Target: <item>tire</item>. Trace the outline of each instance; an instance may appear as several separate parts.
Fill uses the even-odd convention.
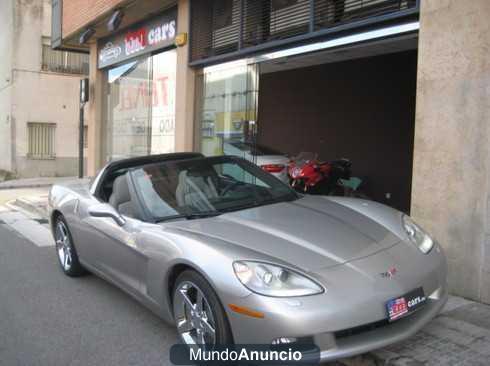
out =
[[[67,276],[74,277],[82,276],[87,273],[79,261],[78,255],[75,248],[72,237],[65,219],[60,215],[55,219],[54,229],[55,247],[59,264],[62,270]]]
[[[213,349],[214,345],[225,345],[233,344],[233,339],[230,327],[223,307],[217,295],[205,278],[198,273],[192,270],[186,270],[180,274],[176,280],[172,296],[173,300],[173,310],[176,327],[180,337],[184,344],[191,345],[195,342],[206,350]],[[200,311],[198,305],[199,295],[202,296]],[[212,339],[212,334],[211,329],[214,329],[214,339]],[[208,323],[209,327],[202,323]]]

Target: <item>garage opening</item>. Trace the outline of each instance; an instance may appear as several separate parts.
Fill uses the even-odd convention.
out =
[[[345,157],[352,161],[352,174],[363,179],[363,192],[375,201],[381,202],[408,213],[410,206],[415,115],[417,58],[417,35],[412,35],[370,43],[260,63],[260,79],[258,96],[257,137],[258,144],[280,151],[290,156],[294,156],[303,151],[316,152],[321,160],[332,160]]]

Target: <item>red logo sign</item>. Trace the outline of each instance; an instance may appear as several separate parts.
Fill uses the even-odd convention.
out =
[[[408,312],[408,309],[407,304],[405,298],[401,298],[393,300],[389,303],[389,314],[390,320],[394,320],[397,319],[402,316]]]
[[[125,51],[126,55],[130,55],[134,53],[138,52],[142,50],[146,47],[147,43],[147,33],[145,27],[140,29],[132,32],[128,32],[125,37]]]

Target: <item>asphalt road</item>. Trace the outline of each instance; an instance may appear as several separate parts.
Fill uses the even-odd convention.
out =
[[[51,366],[62,365],[170,365],[168,356],[170,347],[176,342],[176,333],[174,329],[138,303],[118,289],[97,277],[91,275],[75,279],[64,276],[58,266],[53,247],[38,247],[3,224],[0,224],[0,365],[47,365]]]

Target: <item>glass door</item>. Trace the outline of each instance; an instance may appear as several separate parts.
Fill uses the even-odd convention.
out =
[[[106,99],[104,137],[105,143],[103,147],[103,152],[105,161],[151,154],[170,153],[175,151],[175,100],[176,78],[176,49],[160,53],[141,57],[135,60],[107,70]]]
[[[233,155],[242,157],[256,163],[256,157],[253,152],[255,149],[257,129],[258,85],[259,80],[258,65],[241,62],[233,62],[221,65],[205,68],[198,78],[197,91],[197,125],[200,131],[198,131],[200,151],[207,156],[220,155]]]

